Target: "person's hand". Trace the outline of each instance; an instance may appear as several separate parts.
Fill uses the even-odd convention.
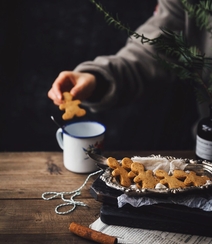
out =
[[[84,100],[90,97],[96,86],[96,80],[95,76],[89,73],[84,73],[68,71],[62,71],[53,83],[52,87],[51,88],[48,92],[48,97],[53,100],[54,104],[59,105],[62,103],[62,93],[66,91],[70,92],[70,93],[74,98],[75,99]]]

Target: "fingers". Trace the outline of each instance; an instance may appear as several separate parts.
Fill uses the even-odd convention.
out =
[[[54,104],[59,105],[62,103],[62,93],[66,91],[70,92],[72,96],[76,99],[84,100],[91,96],[91,95],[95,88],[96,84],[96,79],[94,75],[88,73],[84,73],[68,71],[64,71],[59,74],[59,75],[55,80],[51,88],[48,93],[48,97],[53,100]]]
[[[59,105],[62,103],[62,98],[63,100],[62,93],[66,91],[70,91],[73,86],[72,82],[74,83],[72,80],[71,71],[64,71],[60,73],[53,83],[51,88],[48,93],[48,97],[53,100],[54,104]]]
[[[56,105],[60,105],[62,102],[62,94],[61,97],[59,97],[54,93],[53,89],[50,89],[48,92],[48,96],[52,101],[53,99],[54,104]]]
[[[89,73],[78,73],[77,81],[75,86],[71,89],[71,94],[72,94],[74,98],[81,100],[85,100],[91,96],[96,86],[96,77],[93,75]]]

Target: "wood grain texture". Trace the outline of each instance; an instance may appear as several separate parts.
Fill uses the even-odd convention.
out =
[[[82,201],[88,206],[79,206],[72,212],[66,215],[59,215],[55,213],[55,207],[64,202],[59,198],[47,201],[42,199],[42,194],[49,191],[64,192],[69,192],[78,189],[84,182],[89,174],[79,174],[73,173],[65,169],[63,165],[63,158],[61,152],[26,152],[14,153],[0,153],[0,180],[1,184],[0,191],[0,243],[19,243],[23,244],[34,243],[46,244],[53,243],[94,243],[88,240],[85,240],[75,235],[69,231],[69,226],[72,221],[88,227],[94,221],[99,217],[101,203],[95,200],[90,193],[90,187],[97,176],[94,176],[89,179],[86,185],[81,191],[81,195],[76,197],[77,200]],[[105,156],[112,156],[118,158],[122,158],[126,156],[145,156],[150,155],[154,152],[125,151],[121,152],[105,152]],[[180,152],[175,151],[171,152],[160,152],[161,155],[168,155],[178,157],[193,157],[193,152],[182,151]],[[63,208],[62,211],[68,210],[70,206]],[[159,154],[157,151],[153,154]]]
[[[40,199],[42,193],[47,191],[68,192],[78,189],[84,182],[88,175],[86,174],[82,174],[78,175],[69,171],[64,167],[63,162],[62,153],[59,152],[55,153],[47,153],[43,152],[39,153],[25,153],[0,153],[0,174],[1,180],[0,199],[23,198],[33,198]],[[88,191],[89,187],[86,185],[83,189],[83,193],[86,198],[90,196]],[[95,177],[90,178],[90,184],[91,182]]]
[[[63,203],[61,199],[55,199],[48,201],[43,200],[41,196],[44,192],[51,191],[62,192],[64,191],[69,192],[78,189],[84,182],[89,174],[75,174],[65,169],[63,165],[62,153],[43,152],[28,153],[0,153],[0,179],[1,183],[0,194],[0,243],[92,243],[69,232],[69,226],[72,221],[88,226],[98,218],[101,204],[93,199],[89,193],[89,189],[95,177],[90,178],[85,187],[81,191],[81,195],[75,198],[85,203],[88,207],[78,206],[72,213],[65,215],[57,215],[54,210],[57,205]],[[60,210],[65,211],[72,207],[72,205]]]

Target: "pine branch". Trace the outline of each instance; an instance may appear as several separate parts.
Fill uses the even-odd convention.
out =
[[[203,54],[195,47],[189,47],[186,42],[182,33],[178,34],[166,29],[162,29],[162,32],[160,36],[152,39],[147,38],[143,35],[131,30],[129,26],[124,25],[118,18],[119,17],[114,18],[111,14],[107,12],[101,4],[99,4],[94,0],[90,0],[96,7],[98,11],[103,13],[108,24],[113,25],[120,30],[126,31],[128,35],[140,40],[142,44],[147,43],[151,45],[154,45],[157,51],[157,54],[152,56],[156,59],[167,69],[173,71],[181,80],[185,80],[190,83],[193,87],[198,101],[200,102],[207,101],[212,102],[212,75],[208,83],[205,83],[203,76],[204,72],[208,71],[212,74],[212,58],[207,57]],[[196,4],[193,5],[188,3],[187,0],[181,0],[185,9],[188,13],[190,17],[196,18],[197,23],[200,28],[206,28],[206,30],[212,33],[212,28],[210,25],[208,16],[212,13],[212,0],[203,0]],[[160,53],[165,54],[165,58],[161,58]]]
[[[182,33],[179,35],[171,31],[166,30],[162,30],[162,34],[157,38],[157,42],[154,44],[158,51],[156,55],[152,56],[161,64],[162,64],[165,69],[170,70],[176,74],[181,80],[185,80],[191,83],[195,91],[197,99],[200,102],[207,101],[212,102],[212,82],[206,83],[203,78],[204,72],[209,71],[212,75],[212,58],[206,57],[200,53],[200,51],[195,47],[189,47],[183,37]],[[161,53],[165,54],[165,58],[160,56]],[[197,94],[199,90],[199,95]]]
[[[212,0],[203,0],[199,1],[199,4],[192,4],[187,1],[189,0],[181,0],[182,3],[190,18],[195,18],[197,26],[201,29],[199,30],[201,30],[205,28],[208,32],[212,34],[212,27],[210,22],[209,19],[212,13]]]
[[[115,25],[113,26],[120,30],[125,31],[127,32],[128,36],[132,36],[136,38],[137,39],[141,38],[141,43],[147,43],[147,42],[151,44],[154,42],[154,39],[150,39],[146,37],[143,35],[141,35],[134,31],[128,26],[125,25],[118,19],[118,15],[116,18],[111,15],[100,3],[98,3],[94,0],[90,0],[92,4],[93,3],[96,6],[97,10],[103,14],[105,18],[107,23],[110,25]]]

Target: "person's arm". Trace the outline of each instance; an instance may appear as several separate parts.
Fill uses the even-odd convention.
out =
[[[75,69],[76,72],[89,72],[93,74],[98,74],[96,82],[98,83],[97,87],[105,87],[105,90],[102,89],[99,94],[98,100],[90,100],[84,104],[88,106],[92,111],[96,111],[127,103],[141,96],[144,91],[146,84],[154,84],[154,82],[166,82],[168,78],[171,81],[171,76],[164,70],[152,56],[155,52],[154,47],[147,43],[143,44],[138,40],[134,38],[129,38],[125,47],[124,47],[115,55],[98,57],[93,61],[85,62],[79,65]],[[160,35],[161,31],[161,28],[167,28],[173,31],[182,31],[184,27],[184,11],[179,0],[159,0],[158,3],[157,13],[149,19],[149,20],[136,30],[139,34],[143,34],[149,38],[154,38]],[[94,94],[98,93],[98,89],[95,89]]]

